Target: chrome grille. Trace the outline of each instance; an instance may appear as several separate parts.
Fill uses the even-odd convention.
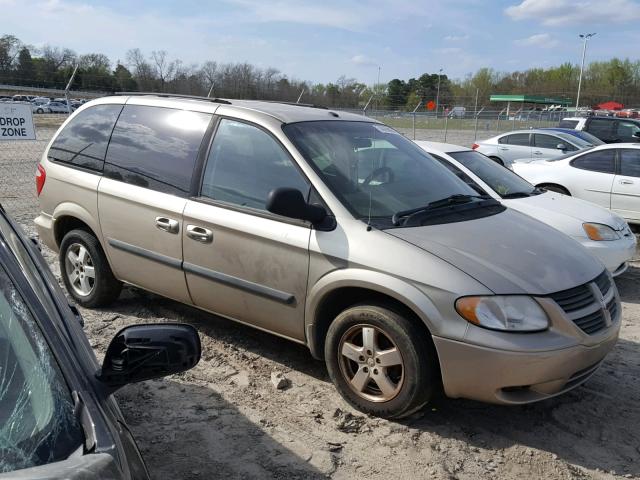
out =
[[[611,281],[606,271],[603,271],[594,281],[600,290],[603,296],[606,295],[611,287]]]
[[[601,330],[606,327],[606,321],[602,310],[598,310],[593,313],[577,319],[574,319],[574,323],[586,333],[591,334],[595,333]]]
[[[595,300],[589,284],[584,284],[584,285],[552,294],[550,296],[564,311],[568,313],[582,309],[592,304]]]
[[[619,307],[616,302],[615,296],[612,291],[612,282],[607,272],[604,271],[589,283],[549,295],[565,312],[569,317],[581,330],[590,335],[595,333],[607,327],[607,315],[605,315],[604,305],[601,303],[603,298],[608,301],[606,308],[610,317],[614,321],[619,312]],[[594,284],[603,296],[601,297],[592,285]],[[588,313],[583,314],[582,310]],[[576,315],[581,315],[577,319]]]

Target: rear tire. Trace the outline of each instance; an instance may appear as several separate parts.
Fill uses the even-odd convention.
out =
[[[76,229],[67,233],[61,242],[59,260],[61,274],[66,288],[69,293],[77,303],[84,307],[91,308],[105,306],[116,300],[120,293],[123,284],[115,278],[100,244],[95,236],[84,230]]]
[[[549,184],[551,185],[539,185],[539,188],[542,188],[548,191],[559,193],[564,195],[571,196],[569,191],[565,188],[559,185]]]
[[[438,362],[434,347],[426,331],[393,310],[377,305],[357,305],[340,313],[328,328],[325,345],[325,360],[330,377],[341,395],[351,406],[365,413],[386,418],[400,418],[414,413],[428,402],[439,384]]]

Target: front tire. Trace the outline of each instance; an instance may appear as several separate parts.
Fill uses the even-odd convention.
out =
[[[325,359],[330,377],[341,395],[353,407],[368,414],[388,418],[400,418],[415,412],[428,402],[433,394],[439,381],[437,355],[425,329],[420,328],[403,316],[385,307],[376,305],[358,305],[343,311],[331,324],[327,333],[325,345]]]
[[[59,260],[61,273],[66,289],[77,303],[88,308],[104,306],[114,301],[119,295],[123,284],[115,278],[97,238],[87,231],[77,229],[67,233],[61,242]]]

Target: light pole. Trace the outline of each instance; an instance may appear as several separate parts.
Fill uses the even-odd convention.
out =
[[[435,118],[438,119],[439,101],[440,88],[441,74],[443,70],[442,68],[441,68],[438,73],[437,96],[436,99],[436,113]]]
[[[587,41],[592,37],[596,35],[596,33],[589,33],[587,34],[580,34],[579,37],[583,39],[583,48],[581,65],[579,77],[579,81],[576,102],[576,114],[579,106],[581,87],[585,59],[586,51]]]

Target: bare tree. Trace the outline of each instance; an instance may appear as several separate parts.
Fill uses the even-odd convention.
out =
[[[160,88],[163,93],[164,91],[166,82],[171,80],[176,71],[177,64],[176,61],[169,61],[167,57],[167,52],[163,50],[158,51],[152,51],[151,58],[155,67],[155,73],[160,82]]]
[[[72,65],[76,62],[77,56],[73,50],[66,48],[62,49],[58,47],[52,47],[48,45],[45,45],[42,50],[41,56],[52,70],[56,71],[63,67],[67,67]]]

